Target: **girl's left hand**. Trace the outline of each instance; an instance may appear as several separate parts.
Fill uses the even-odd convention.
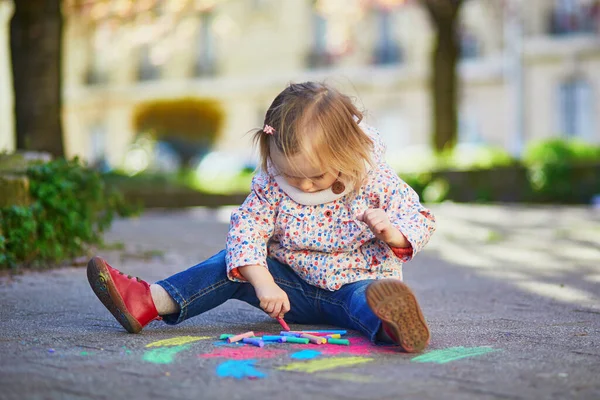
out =
[[[359,220],[367,224],[369,228],[375,235],[379,239],[393,247],[409,247],[410,243],[406,239],[402,233],[395,227],[391,223],[386,213],[383,209],[368,209],[362,214],[358,216]]]

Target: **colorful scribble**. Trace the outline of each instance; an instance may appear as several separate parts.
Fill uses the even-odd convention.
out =
[[[396,346],[386,345],[385,346],[372,344],[368,339],[360,337],[349,338],[350,342],[350,346],[331,345],[327,344],[319,346],[319,350],[325,355],[349,354],[359,356],[368,356],[374,353],[398,353],[400,347]]]
[[[327,370],[356,365],[373,361],[373,358],[359,357],[335,357],[333,358],[329,358],[307,361],[309,362],[302,362],[292,363],[277,369],[287,371],[292,371],[312,373]]]
[[[384,381],[380,379],[372,376],[348,373],[322,373],[317,375],[320,378],[335,380],[346,381],[360,383],[379,383]]]
[[[159,347],[174,346],[178,346],[194,342],[201,340],[211,339],[211,337],[207,337],[205,336],[201,337],[193,336],[182,336],[157,341],[146,345],[145,347]]]
[[[317,357],[322,354],[320,351],[312,350],[301,350],[301,351],[293,353],[290,357],[294,359],[305,359],[305,360],[309,359],[313,359]]]
[[[494,352],[501,351],[498,349],[494,349],[490,347],[480,347],[466,348],[461,346],[459,347],[455,347],[438,350],[434,350],[422,355],[412,358],[410,361],[424,363],[435,363],[442,364],[465,358],[478,356]]]
[[[230,343],[224,340],[222,341],[213,342],[213,345],[217,347],[238,347],[246,345],[242,342],[238,342]]]
[[[176,354],[182,351],[189,349],[191,345],[178,345],[180,346],[168,347],[163,347],[150,350],[146,351],[143,356],[143,360],[151,363],[160,364],[168,364],[173,362]]]
[[[210,353],[197,355],[201,358],[226,358],[234,360],[242,360],[264,358],[273,358],[287,353],[287,351],[283,349],[267,349],[248,346],[242,346],[244,347],[232,348],[219,348],[214,350]]]
[[[216,372],[219,377],[225,378],[229,377],[239,379],[247,378],[252,379],[263,378],[267,376],[255,368],[256,360],[252,359],[248,360],[230,360],[223,363],[217,366]]]

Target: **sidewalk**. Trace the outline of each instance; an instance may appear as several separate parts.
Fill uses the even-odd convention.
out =
[[[438,230],[426,250],[405,266],[405,280],[417,294],[432,331],[432,343],[423,355],[409,355],[390,348],[371,346],[351,331],[352,346],[306,346],[277,344],[266,347],[226,346],[216,338],[222,333],[254,332],[278,332],[280,327],[261,312],[241,302],[231,301],[203,315],[173,327],[155,321],[139,335],[126,334],[95,297],[88,285],[83,267],[20,275],[14,282],[0,282],[0,399],[104,399],[137,398],[184,399],[409,399],[600,399],[600,212],[584,208],[536,208],[460,205],[437,205],[432,208],[438,219]],[[118,221],[107,235],[108,243],[126,243],[126,250],[101,253],[117,268],[148,281],[158,280],[194,264],[223,248],[229,210],[192,209],[187,211],[151,212],[136,220]]]

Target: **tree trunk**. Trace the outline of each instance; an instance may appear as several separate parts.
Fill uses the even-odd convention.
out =
[[[434,128],[433,141],[434,149],[438,152],[453,148],[457,141],[458,119],[458,90],[457,67],[460,45],[457,35],[456,28],[458,21],[460,8],[464,0],[421,0],[429,12],[435,31],[435,44],[432,56],[431,87],[430,91],[433,108],[433,118]]]
[[[61,120],[62,98],[61,84],[62,34],[62,17],[59,0],[14,0],[14,14],[10,23],[10,44],[11,48],[15,112],[17,150],[44,151],[58,158],[64,154]]]
[[[432,73],[431,82],[432,88],[431,93],[433,106],[434,136],[434,149],[439,152],[448,148],[453,148],[457,140],[458,118],[458,98],[457,71],[456,73],[459,48],[455,36],[455,31],[453,25],[438,26],[435,48],[432,59]]]

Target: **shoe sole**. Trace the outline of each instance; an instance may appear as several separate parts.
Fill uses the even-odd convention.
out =
[[[87,275],[90,286],[98,298],[124,328],[130,333],[139,333],[142,329],[141,325],[128,311],[111,277],[105,262],[100,257],[94,257],[88,262],[87,269]]]
[[[367,287],[366,294],[367,303],[376,316],[386,324],[402,347],[407,352],[419,352],[426,348],[429,343],[430,337],[430,332],[424,317],[416,299],[409,287],[399,280],[386,279],[375,281]]]

